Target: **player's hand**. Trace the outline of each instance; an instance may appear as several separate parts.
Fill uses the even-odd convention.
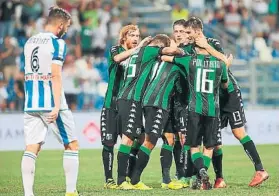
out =
[[[139,48],[145,45],[147,45],[151,42],[152,38],[152,36],[149,36],[145,38],[139,43],[138,48],[139,46]]]
[[[177,48],[177,45],[173,39],[171,39],[170,46],[170,47],[175,48]]]
[[[59,109],[58,108],[54,108],[51,112],[47,114],[47,119],[45,120],[49,123],[52,123],[53,122],[57,119],[59,111]]]
[[[182,132],[179,132],[178,135],[179,135],[179,139],[182,147],[183,145],[184,147],[185,139],[185,134],[182,134]]]
[[[227,55],[226,54],[227,60],[226,64],[228,68],[230,65],[231,67],[233,60],[233,55],[231,54]]]
[[[208,43],[206,37],[202,35],[198,36],[195,40],[196,45],[197,45],[202,48],[207,48],[209,44]]]

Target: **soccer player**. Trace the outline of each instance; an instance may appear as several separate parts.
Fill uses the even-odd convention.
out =
[[[256,147],[253,141],[247,134],[244,127],[246,122],[242,99],[241,95],[241,91],[239,86],[231,71],[228,70],[229,81],[228,90],[220,90],[221,96],[220,95],[221,123],[221,128],[226,127],[229,121],[233,133],[235,137],[239,140],[243,147],[246,153],[251,160],[254,165],[256,171],[255,175],[249,184],[250,187],[256,186],[260,184],[264,181],[268,179],[269,175],[264,169],[259,155],[257,151]],[[219,145],[215,148],[213,155],[212,161],[216,177],[214,188],[223,188],[227,186],[223,178],[222,165],[223,154],[221,146],[221,133],[217,135],[219,135],[218,142]],[[187,35],[191,40],[200,35],[202,31],[202,23],[200,19],[195,17],[193,17],[188,20],[187,29]],[[206,40],[217,50],[222,53],[224,53],[219,41],[210,38]],[[195,42],[199,44],[201,40]],[[225,61],[224,59],[221,60]]]
[[[63,9],[55,7],[50,10],[47,20],[45,32],[37,34],[28,39],[24,47],[25,65],[25,98],[24,129],[26,148],[22,158],[21,167],[24,192],[25,196],[34,196],[33,189],[35,170],[35,163],[41,147],[44,143],[48,128],[54,132],[60,142],[64,145],[65,149],[63,157],[63,164],[66,181],[66,196],[78,196],[76,188],[79,164],[78,151],[78,142],[76,137],[74,120],[71,112],[68,108],[63,90],[61,78],[61,72],[66,53],[66,46],[65,41],[61,38],[67,31],[71,21],[71,17],[69,13]]]
[[[126,172],[128,164],[129,155],[131,151],[131,147],[135,138],[139,138],[140,135],[142,135],[142,129],[143,125],[142,120],[142,110],[141,101],[147,85],[150,79],[150,73],[154,64],[156,61],[158,56],[162,54],[179,54],[182,52],[176,48],[170,48],[170,41],[169,37],[165,35],[160,34],[152,38],[150,43],[146,46],[139,49],[134,53],[130,56],[129,61],[126,66],[125,78],[123,86],[119,93],[118,98],[119,121],[121,124],[122,141],[118,153],[118,179],[117,183],[120,189],[150,189],[142,183],[137,183],[134,187],[126,181]],[[138,158],[143,154],[141,148],[138,153]]]
[[[176,133],[177,135],[174,125],[176,123],[174,114],[174,97],[185,97],[188,95],[184,90],[187,85],[186,76],[186,70],[183,70],[179,67],[171,63],[163,62],[159,59],[153,68],[152,72],[152,76],[144,95],[142,103],[145,117],[145,131],[148,136],[149,134],[149,139],[154,138],[152,142],[155,147],[157,138],[162,137],[163,141],[163,145],[161,149],[160,157],[162,172],[163,181],[161,185],[162,188],[173,189],[179,189],[183,188],[183,184],[178,181],[172,181],[170,177],[170,170],[172,162],[172,157],[174,142],[174,137]],[[139,158],[138,162],[144,161]],[[184,107],[186,108],[186,104],[184,103]],[[146,148],[144,152],[148,152]],[[136,167],[141,163],[137,163]],[[182,162],[182,170],[184,166]],[[145,141],[146,144],[149,141]]]
[[[140,38],[140,33],[138,27],[134,25],[127,25],[122,28],[120,32],[119,39],[119,45],[113,46],[111,47],[109,57],[109,77],[108,86],[106,94],[103,108],[101,114],[101,139],[103,146],[102,156],[103,160],[104,170],[106,183],[103,188],[112,189],[118,188],[112,176],[114,155],[114,146],[116,143],[119,133],[117,129],[117,112],[116,101],[119,90],[123,82],[124,76],[124,68],[125,61],[128,57],[145,43],[150,38],[148,37],[139,44]]]
[[[228,80],[226,64],[216,58],[208,54],[206,50],[195,46],[197,53],[195,56],[176,57],[162,56],[162,60],[174,63],[181,66],[186,67],[188,83],[190,91],[188,111],[188,118],[185,144],[191,147],[191,157],[195,167],[198,172],[198,177],[194,187],[192,188],[200,189],[203,183],[203,189],[207,190],[211,188],[207,171],[209,167],[214,147],[217,145],[217,141],[216,137],[219,127],[219,91],[220,83],[223,83],[225,88]],[[202,155],[200,151],[200,146],[203,142],[205,149]]]

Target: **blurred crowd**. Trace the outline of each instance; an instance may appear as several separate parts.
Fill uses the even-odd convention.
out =
[[[130,21],[129,10],[131,1],[127,0],[0,0],[0,110],[13,111],[22,110],[24,102],[24,85],[23,78],[24,64],[23,47],[28,37],[44,30],[45,18],[51,6],[58,5],[71,13],[73,18],[72,24],[65,38],[67,45],[67,55],[63,69],[63,81],[66,98],[71,109],[76,110],[101,109],[103,102],[108,78],[107,67],[107,59],[109,47],[117,43],[118,34],[121,27]],[[236,46],[236,57],[246,60],[257,56],[263,60],[270,60],[279,56],[279,39],[278,0],[165,0],[156,0],[161,3],[167,3],[172,6],[171,17],[173,21],[182,18],[186,19],[193,15],[201,17],[205,24],[205,31],[208,36],[214,37],[218,34],[224,45]],[[147,36],[149,33],[146,25],[141,25],[140,29],[143,36]],[[149,1],[155,5],[155,1]]]

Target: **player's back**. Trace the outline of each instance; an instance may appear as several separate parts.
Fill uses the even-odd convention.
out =
[[[125,99],[129,100],[132,99],[136,101],[140,101],[142,97],[150,78],[150,74],[153,66],[155,63],[158,56],[160,52],[160,47],[146,46],[139,49],[133,54],[130,57],[126,66],[126,70],[124,76],[124,83],[122,88],[120,91],[118,98],[121,99]]]
[[[53,63],[57,64],[62,66],[66,53],[66,45],[64,40],[57,38],[54,34],[48,32],[40,33],[35,35],[28,39],[24,47],[25,65],[25,106],[24,111],[51,111],[54,106],[54,102],[52,89],[51,76],[51,68]],[[61,102],[61,109],[68,109],[64,94],[62,89]]]
[[[223,79],[226,80],[227,76],[226,65],[222,62],[214,57],[209,55],[202,55],[198,54],[191,62],[189,68],[189,79],[188,77],[189,82],[190,94],[189,107],[190,111],[193,111],[206,116],[218,116],[219,112],[219,90],[222,77],[224,75]]]
[[[186,71],[184,67],[180,67],[174,64],[162,61],[157,61],[152,70],[151,79],[146,89],[143,99],[143,106],[154,106],[167,110],[169,109],[168,100],[173,96],[173,92],[176,87],[176,84],[180,78],[181,77],[183,77],[186,81]]]

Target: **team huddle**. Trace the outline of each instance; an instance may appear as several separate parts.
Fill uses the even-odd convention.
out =
[[[194,189],[201,189],[208,190],[212,188],[207,171],[212,161],[216,176],[214,188],[225,188],[226,184],[223,177],[222,160],[223,156],[222,149],[221,129],[230,124],[233,134],[241,143],[245,151],[254,165],[256,173],[249,185],[253,187],[259,185],[269,177],[262,164],[254,143],[246,133],[244,127],[246,123],[240,89],[229,68],[232,62],[232,55],[225,56],[219,41],[211,38],[206,38],[203,34],[203,24],[199,18],[191,17],[187,22],[183,19],[173,22],[173,39],[164,34],[159,34],[153,37],[148,37],[140,41],[140,33],[138,27],[134,25],[126,25],[120,30],[119,45],[111,47],[109,59],[109,81],[104,104],[101,114],[101,138],[103,146],[102,156],[106,181],[104,187],[108,189],[139,190],[148,190],[153,189],[141,182],[141,176],[148,163],[152,151],[156,145],[159,138],[163,140],[160,156],[160,160],[162,171],[162,180],[161,187],[165,189],[180,189],[190,186]],[[79,164],[78,144],[73,116],[67,105],[61,81],[61,73],[66,54],[66,44],[62,38],[70,25],[71,17],[68,12],[60,8],[52,8],[48,17],[45,32],[32,36],[24,46],[25,66],[25,101],[24,128],[26,148],[22,158],[21,167],[24,192],[25,196],[34,196],[33,190],[36,158],[45,140],[48,129],[52,130],[65,148],[63,159],[63,164],[66,180],[66,196],[79,196],[76,188]],[[114,149],[118,136],[122,137],[117,157],[118,171],[117,181],[115,182],[112,175],[113,171]],[[173,158],[176,166],[176,180],[171,179],[170,170]]]
[[[263,166],[254,144],[250,137],[246,135],[244,127],[246,123],[240,89],[229,68],[232,61],[232,55],[225,56],[219,41],[211,38],[206,38],[203,34],[203,24],[199,18],[191,17],[188,21],[182,20],[175,21],[173,25],[173,41],[167,35],[159,34],[153,37],[148,37],[139,42],[139,29],[133,25],[124,26],[120,32],[119,45],[111,47],[109,62],[109,83],[104,105],[101,115],[101,134],[103,146],[102,154],[106,180],[105,188],[130,189],[148,190],[152,188],[144,184],[141,180],[141,175],[148,163],[151,153],[160,137],[163,141],[160,157],[162,172],[162,188],[171,189],[179,189],[189,186],[192,180],[192,189],[203,189],[207,190],[212,188],[207,171],[212,161],[216,177],[214,188],[222,188],[226,187],[222,172],[222,148],[221,129],[230,125],[235,136],[242,144],[247,154],[254,164],[256,173],[249,186],[257,186],[269,177]],[[113,181],[112,168],[114,155],[113,150],[119,134],[121,138],[121,143],[117,154],[118,168],[117,182]],[[176,174],[177,180],[172,180],[170,176],[170,169],[173,157],[176,164]],[[199,150],[203,144],[203,150]]]

